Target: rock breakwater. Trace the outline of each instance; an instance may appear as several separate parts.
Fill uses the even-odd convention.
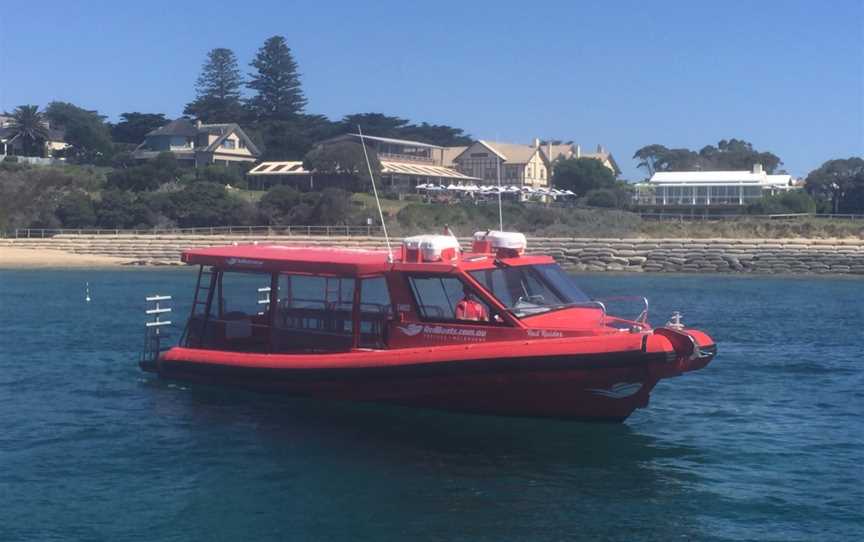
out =
[[[811,274],[847,274],[864,275],[864,240],[858,239],[611,239],[589,238],[529,238],[529,252],[549,254],[564,266],[577,271],[604,272],[711,273]],[[230,244],[264,244],[332,246],[377,249],[384,248],[384,239],[377,237],[269,236],[144,235],[65,235],[42,239],[0,239],[0,244],[20,248],[62,250],[79,254],[103,255],[127,258],[130,263],[155,265],[178,263],[181,251],[188,248]],[[471,239],[464,238],[460,240],[467,249]]]

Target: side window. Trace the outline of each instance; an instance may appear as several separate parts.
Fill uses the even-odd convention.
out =
[[[362,313],[383,314],[388,315],[392,312],[392,306],[385,278],[383,277],[374,277],[361,280],[360,311]]]
[[[392,306],[386,281],[384,277],[362,278],[360,289],[359,346],[363,348],[380,348],[384,346],[384,331],[388,320],[392,313]]]
[[[355,278],[348,278],[282,274],[279,278],[278,307],[275,327],[300,335],[281,335],[285,345],[280,344],[280,349],[284,350],[292,344],[302,344],[309,347],[327,348],[339,345],[344,348],[346,340],[349,345],[353,328],[353,302]]]
[[[412,276],[409,280],[421,319],[436,321],[489,321],[489,307],[474,295],[466,292],[464,284],[457,277],[424,277]]]
[[[262,289],[269,289],[270,283],[270,275],[258,273],[226,272],[221,274],[219,291],[221,295],[218,301],[218,318],[246,316],[257,315],[263,311],[264,305],[259,303]]]

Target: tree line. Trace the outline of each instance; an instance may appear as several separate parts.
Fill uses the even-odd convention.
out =
[[[109,122],[103,114],[67,102],[53,101],[40,111],[38,106],[22,105],[13,112],[13,125],[25,147],[25,153],[39,153],[50,135],[47,124],[64,129],[67,148],[57,153],[70,163],[86,167],[72,176],[88,174],[96,181],[62,183],[58,171],[37,172],[5,167],[0,171],[0,225],[43,225],[47,227],[91,225],[122,227],[156,225],[217,225],[203,223],[206,213],[183,214],[180,196],[170,196],[195,185],[207,202],[216,194],[227,203],[212,206],[239,224],[277,215],[261,215],[262,208],[245,205],[223,186],[244,187],[245,176],[232,168],[210,167],[192,171],[180,169],[170,153],[143,164],[133,161],[129,152],[144,139],[146,134],[170,121],[163,113],[133,111],[121,113],[118,123]],[[343,133],[356,131],[358,125],[369,135],[421,141],[442,146],[469,145],[473,139],[460,128],[419,122],[381,113],[355,113],[336,120],[308,112],[299,67],[284,37],[274,36],[266,40],[249,63],[245,75],[233,50],[218,47],[208,52],[194,87],[194,98],[184,106],[183,114],[206,123],[238,122],[262,151],[264,160],[303,160],[308,168],[321,171],[342,170],[361,178],[365,176],[365,159],[358,152],[357,145],[334,145],[325,150],[313,149],[315,143]],[[829,161],[807,176],[806,197],[786,195],[765,201],[752,211],[789,212],[864,212],[864,161],[856,157]],[[658,171],[725,170],[748,170],[760,162],[768,173],[777,172],[783,161],[772,152],[759,150],[746,140],[730,139],[695,150],[652,144],[641,148],[632,156],[649,176]],[[555,187],[572,190],[582,204],[599,207],[629,208],[632,204],[632,185],[620,180],[596,159],[572,158],[555,162],[551,179]],[[53,178],[45,195],[31,194],[46,210],[35,212],[28,204],[15,208],[9,187],[22,187],[21,178]],[[309,211],[317,206],[293,196],[274,199]],[[278,216],[295,220],[324,220],[323,215],[291,214],[287,208]],[[352,185],[359,191],[368,186],[368,180]],[[206,183],[221,185],[221,191],[202,186]],[[379,169],[373,152],[373,169]],[[90,166],[108,167],[104,169],[86,169]]]
[[[184,106],[184,115],[205,123],[239,123],[262,151],[264,160],[301,160],[316,142],[347,132],[355,132],[359,124],[367,135],[413,139],[444,146],[465,145],[473,140],[460,128],[423,122],[413,123],[407,119],[382,113],[355,113],[334,121],[323,115],[308,113],[297,63],[283,36],[273,36],[265,41],[249,64],[251,70],[244,76],[234,51],[226,48],[216,48],[209,51],[194,86],[194,99]],[[56,154],[74,163],[84,164],[111,165],[113,157],[141,143],[147,133],[170,122],[164,113],[140,112],[123,112],[116,123],[107,122],[107,117],[94,110],[88,110],[66,102],[53,101],[42,112],[36,105],[22,105],[12,112],[13,126],[24,142],[26,154],[37,154],[49,136],[46,124],[65,130],[66,150]]]

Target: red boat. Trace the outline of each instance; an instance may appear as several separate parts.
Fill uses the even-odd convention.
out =
[[[165,378],[235,386],[257,390],[344,400],[370,401],[489,414],[620,421],[649,402],[649,394],[659,380],[706,367],[717,351],[713,340],[703,332],[685,328],[675,319],[662,328],[651,328],[647,321],[647,300],[639,317],[628,319],[607,314],[607,304],[588,298],[550,256],[525,255],[525,238],[520,233],[490,232],[476,234],[471,251],[462,252],[455,238],[441,235],[408,237],[394,256],[385,251],[252,245],[205,248],[184,251],[182,261],[200,266],[192,312],[178,346],[163,352],[146,348],[140,366]]]

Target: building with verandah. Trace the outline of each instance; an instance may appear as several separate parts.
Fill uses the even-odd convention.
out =
[[[704,208],[741,207],[760,200],[764,197],[797,188],[791,176],[787,174],[767,174],[761,164],[755,164],[752,171],[703,171],[655,172],[648,182],[637,184],[635,196],[636,204],[645,207],[670,208]]]

